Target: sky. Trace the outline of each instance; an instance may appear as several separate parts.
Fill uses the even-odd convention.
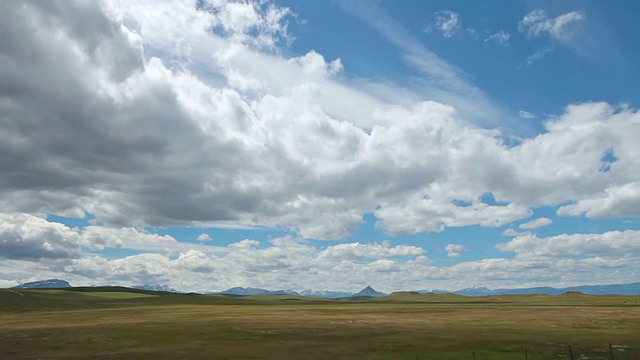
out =
[[[143,1],[8,1],[0,4],[0,287],[56,277],[78,285],[167,285],[181,291],[211,292],[237,286],[273,289],[357,291],[369,284],[379,291],[443,289],[454,290],[470,287],[508,288],[633,282],[640,280],[640,74],[637,42],[639,2],[633,1],[368,1],[215,0]]]

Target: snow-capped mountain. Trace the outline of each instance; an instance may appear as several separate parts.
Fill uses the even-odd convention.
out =
[[[24,283],[13,288],[23,288],[25,289],[28,288],[67,288],[71,287],[70,283],[64,280],[56,279],[50,279],[46,280],[38,281]]]
[[[462,290],[453,291],[453,293],[461,295],[470,296],[480,296],[491,295],[495,294],[495,290],[490,289],[486,287],[469,287],[471,288],[460,289]]]
[[[332,291],[326,290],[319,290],[305,289],[298,294],[308,297],[325,298],[335,298],[348,297],[354,294],[351,292]]]
[[[153,291],[158,291],[169,292],[178,293],[180,292],[172,288],[167,285],[163,285],[157,284],[152,285],[146,284],[147,285],[142,285],[132,286],[133,289],[137,289]]]
[[[254,288],[234,287],[218,293],[216,294],[231,295],[286,295],[284,294],[293,295],[300,295],[296,292],[291,290],[277,290],[273,291],[259,288]]]
[[[440,294],[448,293],[451,291],[440,289],[424,289],[417,292],[421,293],[425,293]]]
[[[463,289],[452,292],[457,294],[469,296],[503,295],[510,294],[530,294],[543,293],[553,295],[559,295],[569,291],[580,292],[593,295],[610,294],[631,295],[640,294],[640,282],[625,284],[595,285],[584,285],[561,288],[547,287],[537,287],[513,289],[506,289],[502,288],[496,289],[489,289],[485,287],[476,287]]]

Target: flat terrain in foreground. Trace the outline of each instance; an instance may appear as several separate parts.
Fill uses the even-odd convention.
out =
[[[66,290],[32,290],[0,289],[0,359],[54,358],[155,359],[471,359],[478,359],[525,359],[525,347],[530,359],[570,359],[569,348],[571,344],[574,359],[616,359],[640,359],[640,296],[594,296],[575,294],[559,296],[539,295],[518,295],[479,297],[467,297],[449,294],[442,295],[401,293],[378,299],[345,299],[327,300],[290,296],[266,296],[232,297],[217,295],[171,294],[121,288],[75,288]]]

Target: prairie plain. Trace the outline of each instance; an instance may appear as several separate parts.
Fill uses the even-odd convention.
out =
[[[543,295],[517,295],[470,297],[451,294],[421,294],[402,292],[379,298],[318,299],[286,295],[236,296],[163,293],[117,287],[48,289],[0,289],[0,358],[5,359],[124,359],[471,359],[580,359],[640,359],[640,296],[570,294],[559,296]]]

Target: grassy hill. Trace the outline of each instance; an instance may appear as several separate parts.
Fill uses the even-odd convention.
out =
[[[231,304],[244,305],[267,304],[338,304],[351,303],[384,304],[399,303],[486,304],[500,304],[545,305],[553,306],[587,304],[591,306],[599,305],[620,306],[627,304],[637,304],[640,296],[632,295],[587,295],[577,292],[568,293],[561,295],[549,295],[545,294],[523,295],[466,296],[450,293],[436,293],[397,292],[381,297],[356,296],[334,299],[309,297],[285,294],[243,295],[204,294],[189,293],[185,294],[159,291],[154,291],[115,286],[106,287],[77,287],[58,289],[0,289],[0,310],[16,310],[70,308],[83,308],[167,304]]]

